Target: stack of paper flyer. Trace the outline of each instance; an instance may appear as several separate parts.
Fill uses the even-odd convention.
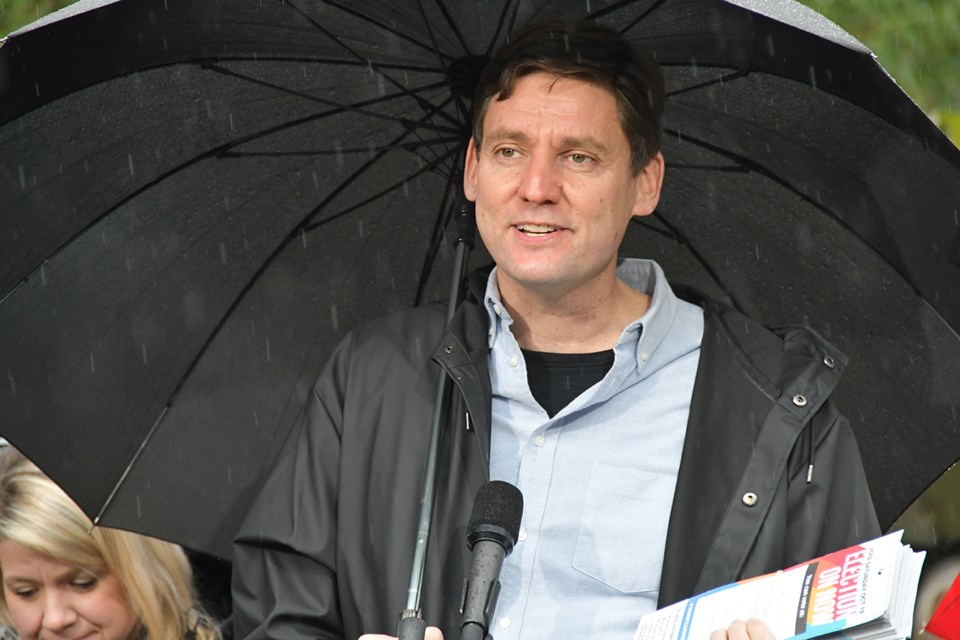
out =
[[[901,542],[902,530],[868,542],[833,553],[781,571],[721,587],[644,616],[639,624],[633,640],[696,640],[709,638],[711,631],[727,627],[732,621],[759,618],[766,623],[779,640],[815,638],[849,638],[853,640],[899,640],[910,636],[916,593],[925,552],[916,552]]]

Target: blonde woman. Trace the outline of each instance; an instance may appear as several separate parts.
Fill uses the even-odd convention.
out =
[[[82,640],[219,640],[217,628],[196,604],[192,589],[192,569],[182,549],[176,545],[129,532],[92,526],[90,520],[56,484],[10,446],[0,451],[0,574],[3,588],[0,603],[0,619],[23,640],[43,639]]]

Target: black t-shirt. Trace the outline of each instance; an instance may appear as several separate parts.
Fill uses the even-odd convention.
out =
[[[553,417],[581,393],[602,379],[614,364],[614,350],[583,354],[575,354],[540,352],[522,349],[527,369],[528,383],[535,399],[545,410],[549,417]]]

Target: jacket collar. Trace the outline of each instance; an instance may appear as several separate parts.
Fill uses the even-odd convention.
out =
[[[488,470],[491,433],[492,396],[488,366],[488,351],[487,340],[489,323],[482,302],[490,267],[470,273],[466,278],[464,300],[458,307],[432,357],[439,363],[459,388],[477,436],[484,468]]]

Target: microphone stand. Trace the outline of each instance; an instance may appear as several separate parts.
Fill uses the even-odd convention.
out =
[[[435,497],[436,467],[440,435],[450,380],[442,371],[437,387],[425,473],[418,528],[405,608],[401,613],[398,625],[398,640],[424,640],[426,624],[422,618],[420,599],[427,547]],[[472,202],[464,201],[460,206],[456,216],[458,236],[456,240],[453,273],[450,285],[447,311],[445,319],[445,326],[451,321],[459,304],[462,282],[466,272],[468,251],[473,248],[475,231],[475,210]]]

